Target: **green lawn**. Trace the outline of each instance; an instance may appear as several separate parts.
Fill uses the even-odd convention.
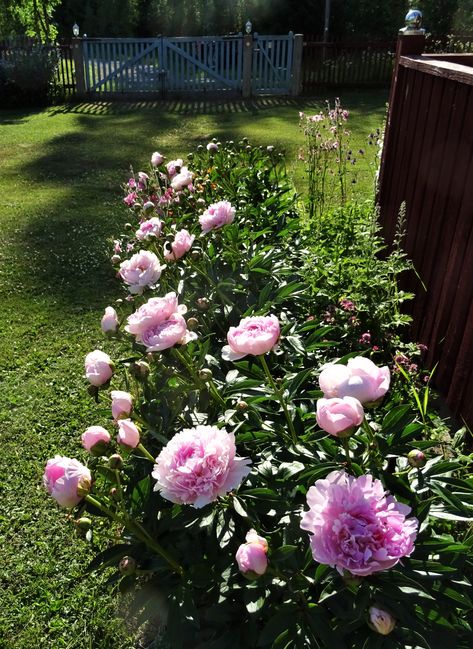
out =
[[[207,101],[153,103],[82,104],[37,111],[0,111],[0,256],[0,369],[2,385],[0,441],[2,445],[0,464],[1,483],[0,538],[4,563],[0,578],[0,647],[7,649],[43,648],[122,649],[135,646],[123,633],[119,603],[109,596],[103,580],[82,578],[90,551],[85,541],[78,538],[64,511],[59,511],[40,486],[45,461],[57,452],[82,457],[80,434],[89,425],[97,423],[83,375],[83,355],[96,347],[108,350],[98,326],[104,307],[119,295],[109,261],[109,240],[127,216],[122,208],[120,184],[126,180],[131,163],[136,169],[146,169],[151,152],[159,150],[169,158],[183,155],[213,137],[237,140],[246,135],[254,144],[275,145],[287,151],[287,163],[299,190],[304,187],[303,164],[295,160],[303,139],[298,124],[298,111],[317,112],[321,101],[262,98],[253,102],[211,103]],[[349,126],[354,133],[353,150],[366,149],[367,135],[383,123],[387,91],[341,92],[342,104],[351,111]],[[356,180],[362,196],[372,185],[371,172]]]

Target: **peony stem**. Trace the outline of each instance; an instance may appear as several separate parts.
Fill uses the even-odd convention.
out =
[[[293,443],[296,444],[298,443],[297,433],[296,433],[293,422],[290,416],[285,400],[281,391],[277,387],[271,374],[264,355],[259,355],[262,365],[270,386],[278,399],[283,409],[288,425],[291,435]]]
[[[190,374],[196,384],[200,385],[204,382],[200,378],[198,374],[192,365],[192,361],[188,359],[186,354],[183,350],[182,352],[176,348],[173,348],[173,352],[186,368]],[[222,406],[226,407],[225,402],[218,392],[212,380],[208,382],[209,387],[209,391],[214,399]]]
[[[154,463],[155,463],[155,459],[143,445],[141,443],[135,448],[140,451],[144,457]]]
[[[367,421],[366,418],[363,418],[362,425],[362,429],[364,430],[373,446],[377,449],[377,442],[373,430]]]
[[[139,539],[169,564],[173,571],[182,576],[184,572],[183,568],[175,561],[159,543],[155,541],[139,523],[128,518],[129,517],[122,519],[111,510],[94,497],[89,494],[85,496],[85,500],[108,516],[110,518],[121,525],[123,525]]]
[[[341,438],[341,439],[344,449],[346,457],[347,467],[351,469],[351,462],[349,446],[349,437],[343,437],[345,438]]]

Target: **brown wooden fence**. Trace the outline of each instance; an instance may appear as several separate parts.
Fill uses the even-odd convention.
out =
[[[42,44],[34,39],[23,37],[17,37],[14,39],[0,41],[0,58],[13,63],[17,58],[31,53],[33,49],[39,49],[50,52],[55,55],[57,61],[54,79],[54,95],[56,99],[65,100],[72,98],[76,95],[76,84],[71,44],[70,41],[63,41],[55,45],[48,45]]]
[[[424,46],[423,36],[406,36],[400,38],[396,71],[393,81],[380,177],[380,201],[382,226],[388,242],[393,240],[400,205],[405,200],[407,209],[407,232],[405,248],[426,288],[411,276],[408,287],[417,293],[412,306],[413,323],[411,338],[428,346],[427,360],[431,368],[438,364],[434,374],[434,383],[444,395],[451,410],[473,427],[473,54],[421,55]]]
[[[318,91],[323,87],[342,86],[389,86],[392,75],[395,49],[395,42],[357,43],[343,43],[335,42],[329,43],[305,40],[303,51],[302,76],[303,94],[312,94]]]

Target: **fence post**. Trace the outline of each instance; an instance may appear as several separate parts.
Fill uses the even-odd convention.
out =
[[[253,38],[252,34],[245,34],[243,37],[243,58],[242,81],[242,94],[243,98],[249,98],[252,93],[252,64],[253,42]]]
[[[303,34],[296,34],[294,37],[292,68],[290,86],[290,95],[295,96],[299,95],[301,91],[302,56],[303,54]]]
[[[74,64],[76,87],[76,93],[78,97],[82,97],[85,95],[86,89],[85,85],[84,68],[83,43],[82,38],[72,38],[72,52]]]
[[[401,57],[406,56],[418,56],[423,53],[425,45],[425,30],[421,28],[422,19],[422,15],[420,11],[414,9],[409,11],[405,18],[406,26],[399,31],[394,68],[388,103],[388,109],[381,162],[379,171],[378,186],[378,200],[381,211],[381,222],[383,217],[384,181],[386,162],[386,155],[390,138],[392,117],[396,112],[394,109],[395,104],[402,100],[397,92],[398,84],[398,78],[401,71],[401,67],[399,63]]]

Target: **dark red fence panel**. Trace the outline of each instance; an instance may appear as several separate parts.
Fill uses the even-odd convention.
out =
[[[322,87],[345,86],[389,86],[392,75],[395,47],[395,43],[390,42],[360,43],[346,43],[336,42],[326,43],[318,41],[304,41],[302,68],[302,85],[304,94],[312,94],[316,92]]]
[[[392,91],[390,113],[382,164],[379,196],[383,231],[388,241],[393,241],[398,213],[402,202],[406,203],[407,225],[405,248],[425,286],[425,291],[418,279],[411,277],[406,288],[417,293],[411,308],[413,319],[411,338],[428,346],[427,360],[431,368],[437,365],[433,381],[446,398],[447,404],[456,415],[462,416],[469,425],[473,425],[473,54],[469,60],[447,57],[400,57],[395,86]]]

